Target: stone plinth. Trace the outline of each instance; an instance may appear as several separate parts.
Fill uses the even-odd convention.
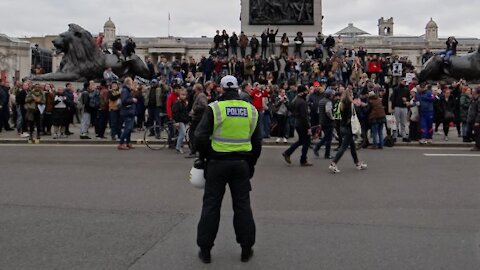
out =
[[[322,0],[313,0],[314,7],[313,14],[314,24],[312,25],[256,25],[250,25],[250,0],[241,0],[241,30],[245,32],[246,35],[250,37],[254,34],[260,36],[263,31],[270,27],[275,30],[279,28],[278,36],[278,40],[280,39],[283,33],[287,33],[292,42],[298,31],[302,32],[304,37],[317,37],[318,32],[322,32]]]

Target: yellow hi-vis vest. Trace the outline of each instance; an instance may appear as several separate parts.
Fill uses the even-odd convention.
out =
[[[251,138],[257,125],[258,117],[258,113],[254,106],[247,102],[239,100],[229,100],[225,101],[215,102],[209,105],[212,109],[214,118],[214,126],[213,133],[211,137],[212,145],[212,149],[216,152],[224,153],[237,152],[248,152],[252,150]]]

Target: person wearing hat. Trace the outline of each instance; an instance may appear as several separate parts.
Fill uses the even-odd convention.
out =
[[[216,237],[219,225],[221,204],[225,191],[225,184],[229,185],[233,202],[234,218],[234,227],[237,241],[242,248],[241,261],[245,262],[249,261],[253,254],[252,248],[255,242],[255,225],[250,203],[251,179],[254,174],[254,168],[261,153],[262,143],[262,134],[258,119],[259,114],[253,105],[240,99],[238,92],[238,82],[236,78],[229,75],[221,79],[221,87],[225,92],[216,102],[209,104],[195,132],[195,141],[199,151],[200,159],[206,161],[205,176],[206,180],[201,217],[198,226],[197,243],[200,248],[199,257],[203,263],[211,263],[211,251]]]
[[[293,114],[295,118],[295,128],[298,134],[298,141],[291,145],[282,155],[287,163],[291,165],[291,161],[290,157],[293,153],[298,147],[302,146],[302,151],[300,161],[300,165],[303,167],[308,167],[314,165],[307,161],[307,155],[309,147],[311,143],[311,132],[308,114],[308,106],[306,101],[306,97],[308,94],[308,90],[305,86],[301,85],[297,87],[298,96],[294,99],[293,108]]]
[[[334,91],[329,88],[324,93],[324,97],[320,100],[318,108],[319,121],[323,131],[324,135],[323,139],[314,147],[314,155],[319,158],[319,154],[318,152],[321,146],[325,145],[325,152],[324,159],[331,159],[333,158],[330,153],[331,149],[331,144],[333,137],[334,124],[335,119],[333,113],[333,105],[332,101],[334,97]]]

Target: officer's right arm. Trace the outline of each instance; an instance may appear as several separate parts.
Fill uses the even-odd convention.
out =
[[[213,132],[214,119],[213,114],[211,107],[207,107],[200,122],[195,131],[195,145],[196,145],[200,155],[200,159],[206,159],[211,151],[211,144],[210,137]]]

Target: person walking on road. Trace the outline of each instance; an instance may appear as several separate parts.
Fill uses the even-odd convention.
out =
[[[353,105],[353,94],[351,88],[347,88],[343,94],[342,94],[340,106],[341,114],[341,122],[340,129],[342,136],[342,144],[340,148],[329,167],[329,170],[333,173],[341,173],[337,166],[338,163],[344,154],[348,147],[350,147],[351,154],[355,164],[355,167],[359,170],[363,170],[367,168],[367,164],[359,161],[356,149],[355,141],[354,141],[351,123],[352,114],[355,109]]]
[[[333,158],[330,153],[331,149],[331,144],[333,137],[334,123],[335,119],[333,113],[333,105],[332,100],[334,97],[334,91],[330,89],[327,89],[324,94],[324,97],[320,100],[319,105],[319,120],[324,136],[322,140],[315,146],[314,151],[314,155],[319,158],[319,150],[321,146],[325,145],[325,152],[324,159],[331,159]]]
[[[255,225],[250,203],[251,179],[254,174],[254,168],[261,153],[262,134],[258,119],[258,113],[254,106],[241,100],[237,90],[238,82],[234,76],[225,76],[221,81],[221,86],[225,93],[215,102],[208,106],[195,132],[195,139],[200,155],[200,160],[206,161],[205,179],[206,179],[201,217],[198,226],[197,243],[200,248],[199,257],[203,263],[211,263],[211,252],[219,227],[221,205],[225,191],[225,184],[229,185],[233,203],[234,217],[234,226],[237,242],[242,246],[241,261],[248,262],[253,255],[253,246],[255,242]]]
[[[302,146],[302,152],[300,160],[300,166],[305,167],[313,166],[313,164],[307,161],[307,155],[311,141],[311,132],[309,120],[308,115],[308,105],[306,101],[306,97],[308,94],[308,90],[305,86],[301,85],[297,87],[298,94],[294,101],[293,108],[293,114],[295,118],[296,131],[297,131],[299,137],[297,142],[290,146],[282,155],[287,163],[291,165],[291,156],[298,147]]]

